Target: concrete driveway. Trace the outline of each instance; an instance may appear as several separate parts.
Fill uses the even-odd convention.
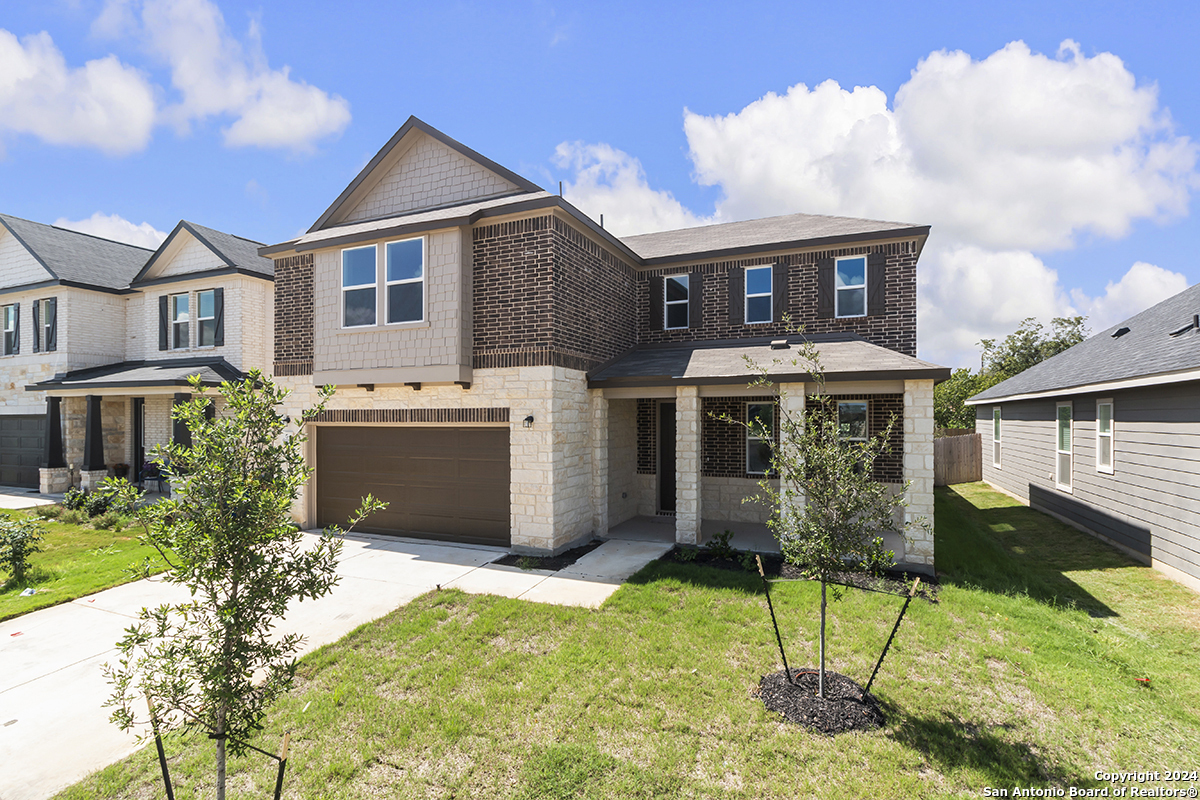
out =
[[[110,693],[100,667],[115,658],[115,643],[143,607],[186,600],[186,591],[155,578],[117,587],[87,597],[0,623],[0,800],[40,800],[136,750],[135,735],[123,733],[108,721],[109,710],[100,706]],[[633,573],[671,548],[669,543],[610,540],[561,572],[528,571],[491,564],[507,552],[497,548],[458,546],[365,535],[347,536],[339,568],[340,582],[330,594],[318,600],[295,604],[279,627],[281,632],[301,632],[307,637],[301,654],[339,639],[358,626],[378,618],[437,586],[544,602],[597,607]]]

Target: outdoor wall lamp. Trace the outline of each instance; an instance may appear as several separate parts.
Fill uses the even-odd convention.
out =
[[[526,428],[532,428],[534,421],[534,417],[531,415],[528,416],[523,419],[523,426]]]

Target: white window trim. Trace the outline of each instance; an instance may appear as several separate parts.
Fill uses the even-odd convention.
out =
[[[1002,406],[994,406],[992,418],[992,443],[993,467],[997,469],[1001,469],[1002,443]]]
[[[867,285],[868,277],[869,259],[867,254],[848,256],[835,259],[834,272],[834,284],[833,288],[834,296],[835,318],[860,318],[868,316],[868,292]],[[862,259],[863,263],[863,283],[840,287],[837,284],[838,265],[842,260]],[[863,290],[863,314],[840,314],[839,289],[859,289],[860,285]]]
[[[383,269],[384,287],[383,292],[384,318],[384,325],[389,327],[418,325],[425,323],[428,317],[428,287],[426,279],[428,274],[426,238],[422,236],[393,240],[383,243]],[[411,241],[421,241],[421,253],[422,277],[415,279],[405,279],[392,281],[387,279],[387,246],[390,244]],[[393,285],[407,284],[422,283],[422,306],[420,319],[395,322],[389,322],[390,312],[390,294],[387,288]]]
[[[775,416],[778,412],[778,404],[771,402],[764,402],[760,400],[747,401],[744,408],[745,416],[748,426],[751,419],[750,408],[756,405],[767,405],[772,407],[772,429],[769,440],[754,434],[751,428],[747,427],[746,438],[745,466],[746,474],[751,475],[765,475],[772,474],[768,471],[755,471],[750,469],[750,453],[752,443],[768,441],[774,443],[774,432]]]
[[[1073,474],[1068,477],[1068,481],[1065,485],[1062,481],[1061,466],[1061,455],[1068,455],[1069,470],[1073,473],[1073,429],[1074,418],[1072,401],[1056,402],[1053,428],[1055,449],[1055,467],[1054,476],[1056,488],[1067,493],[1073,493]],[[1068,424],[1068,435],[1067,439],[1069,449],[1065,450],[1059,449],[1060,438],[1059,421],[1059,409],[1066,407],[1071,412]]]
[[[864,443],[868,441],[870,437],[870,400],[843,400],[837,402],[837,412],[838,416],[837,421],[840,428],[840,409],[843,404],[852,404],[865,406],[866,411],[867,431],[867,435],[863,437],[842,437],[839,430],[838,437],[841,442]]]
[[[168,350],[184,350],[191,349],[193,330],[191,309],[193,305],[190,291],[168,294],[168,304],[170,319]],[[184,296],[187,300],[187,319],[182,321],[176,318],[175,298]],[[176,339],[175,333],[177,324],[187,324],[188,330],[184,344],[176,347],[175,343]]]
[[[339,253],[338,269],[340,289],[340,313],[341,329],[358,330],[379,327],[379,275],[380,267],[379,248],[377,244],[363,246],[342,248]],[[347,325],[345,317],[345,296],[347,291],[359,290],[371,287],[375,292],[375,322],[367,325]],[[345,278],[344,260],[346,252],[373,249],[375,253],[375,277],[372,282],[347,286],[344,282]]]
[[[663,289],[663,330],[687,330],[690,323],[690,307],[685,325],[672,327],[669,323],[669,308],[673,305],[683,305],[685,309],[689,307],[691,295],[690,276],[686,273],[674,275],[664,276]],[[667,282],[673,279],[682,279],[687,289],[687,296],[681,300],[668,301]]]
[[[9,309],[14,309],[19,304],[13,303],[2,305],[3,321],[3,339],[0,343],[0,355],[7,356],[16,355],[16,352],[10,352],[7,346],[8,334],[15,332],[16,326],[9,328]],[[13,316],[15,317],[17,313],[13,310]]]
[[[204,320],[214,320],[214,342],[215,340],[215,321],[216,317],[215,298],[215,289],[196,290],[195,295],[196,316],[195,321],[196,332],[195,337],[196,349],[215,349],[216,345],[201,345],[201,325]],[[214,298],[213,303],[213,316],[205,317],[200,317],[200,296],[207,292],[212,293]]]
[[[773,322],[773,304],[774,270],[773,265],[762,265],[753,267],[748,267],[744,270],[743,301],[744,305],[743,312],[743,320],[745,324],[769,324]],[[769,270],[771,277],[769,284],[770,288],[766,293],[749,294],[749,275],[752,270]],[[751,321],[749,317],[749,300],[753,297],[765,297],[773,301],[768,303],[768,319]]]
[[[1112,398],[1097,399],[1096,406],[1096,472],[1107,474],[1114,474],[1115,454],[1115,419],[1114,406]],[[1100,432],[1100,407],[1105,405],[1109,406],[1109,431],[1106,435]],[[1109,465],[1103,465],[1100,460],[1101,449],[1100,445],[1101,439],[1106,436],[1109,440]]]

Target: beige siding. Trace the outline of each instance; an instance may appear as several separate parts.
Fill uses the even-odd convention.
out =
[[[391,166],[381,165],[382,175],[354,206],[341,216],[341,221],[351,222],[387,216],[404,212],[466,201],[514,191],[517,187],[512,183],[421,132],[415,135],[415,140]]]
[[[608,429],[608,525],[612,527],[637,515],[637,491],[636,484],[637,452],[637,401],[631,399],[609,400]]]
[[[182,230],[170,247],[165,251],[146,278],[149,279],[182,275],[190,273],[223,268],[227,266],[213,251],[185,230]]]
[[[12,287],[53,280],[53,277],[36,259],[7,229],[0,227],[0,287]]]

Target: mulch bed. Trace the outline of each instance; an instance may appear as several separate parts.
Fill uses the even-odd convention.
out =
[[[826,672],[825,699],[817,697],[819,675],[813,670],[792,669],[793,683],[789,683],[782,670],[761,677],[757,693],[767,709],[780,714],[789,721],[806,727],[815,732],[831,736],[844,732],[876,730],[884,725],[885,717],[876,699],[850,678],[831,671]]]
[[[597,539],[584,545],[551,557],[525,556],[514,554],[507,555],[492,563],[508,566],[514,566],[524,569],[535,569],[557,571],[573,564],[580,558],[598,547],[603,543]]]

